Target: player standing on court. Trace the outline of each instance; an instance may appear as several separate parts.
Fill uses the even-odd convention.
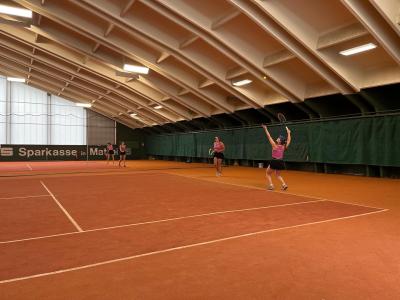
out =
[[[124,142],[122,141],[119,147],[120,160],[119,161],[119,166],[121,166],[122,161],[123,163],[123,167],[126,167],[126,146]]]
[[[107,153],[106,151],[107,165],[109,162],[109,160],[112,156],[113,163],[114,165],[114,149],[112,144],[111,143],[107,143]]]
[[[219,137],[215,137],[213,147],[214,155],[214,164],[216,168],[216,176],[221,176],[222,174],[222,160],[224,159],[224,155],[223,153],[225,149],[225,146],[223,142],[221,141]]]

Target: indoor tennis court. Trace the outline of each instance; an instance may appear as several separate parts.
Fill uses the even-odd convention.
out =
[[[400,263],[400,180],[400,37],[399,0],[10,0],[0,2],[0,300],[55,299],[163,299],[392,300],[400,298]]]
[[[3,299],[79,298],[105,298],[117,296],[121,298],[200,297],[257,297],[262,294],[271,295],[290,285],[290,292],[285,292],[285,297],[336,298],[354,298],[366,296],[394,298],[398,291],[395,270],[398,260],[395,237],[398,233],[398,218],[399,210],[396,195],[399,188],[395,180],[373,179],[354,177],[350,189],[343,184],[349,176],[311,174],[309,178],[321,187],[305,194],[301,183],[290,192],[266,192],[259,168],[228,167],[223,178],[215,178],[211,166],[199,165],[188,168],[186,163],[164,163],[132,160],[130,169],[111,173],[99,168],[98,172],[61,174],[65,167],[49,172],[34,174],[29,170],[17,175],[11,173],[2,178],[0,247],[2,251],[1,290]],[[305,175],[300,172],[289,172],[290,179],[299,181]],[[380,272],[379,289],[368,280],[376,280],[376,272]],[[392,191],[386,195],[381,194],[381,188]],[[342,184],[342,189],[338,191],[336,184]],[[360,278],[355,282],[347,282],[351,279]],[[344,283],[349,289],[339,288]]]

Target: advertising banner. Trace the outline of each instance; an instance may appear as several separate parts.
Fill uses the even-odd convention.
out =
[[[30,161],[71,160],[101,160],[105,159],[106,149],[106,145],[88,145],[90,146],[82,145],[0,145],[0,161]],[[119,158],[118,147],[114,145],[115,159]],[[127,147],[127,160],[131,154],[131,149]]]

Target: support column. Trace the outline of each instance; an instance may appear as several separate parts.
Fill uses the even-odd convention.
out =
[[[7,80],[6,81],[6,144],[11,144],[11,112],[12,114],[11,107],[11,82]]]

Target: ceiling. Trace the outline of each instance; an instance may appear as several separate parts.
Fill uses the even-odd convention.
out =
[[[27,8],[34,12],[32,20],[0,14],[0,73],[9,76],[25,77],[29,85],[76,102],[92,103],[91,109],[132,128],[140,128],[210,117],[224,113],[231,114],[251,108],[267,112],[269,106],[284,103],[304,103],[305,99],[335,94],[357,94],[361,89],[400,82],[400,0],[148,0],[9,0],[0,4]],[[351,56],[342,56],[338,52],[367,43],[375,43],[378,47],[370,51]],[[147,66],[150,70],[147,75],[126,74],[123,69],[124,64]],[[231,83],[248,78],[253,83],[238,88]]]

